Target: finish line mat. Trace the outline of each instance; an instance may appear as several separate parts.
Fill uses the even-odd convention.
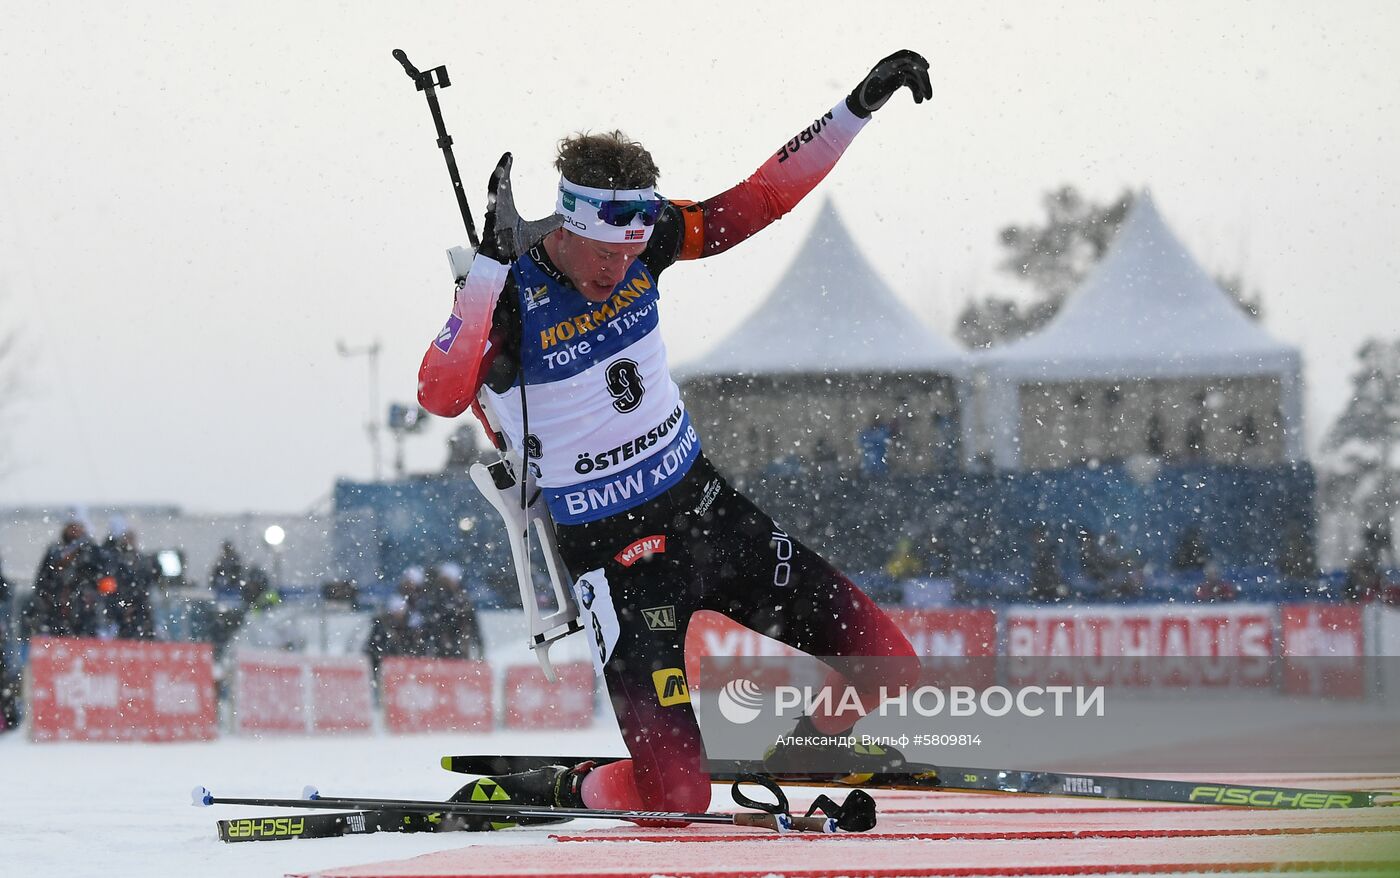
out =
[[[1321,818],[1314,812],[1215,809],[1163,812],[1129,810],[1091,814],[1043,812],[957,813],[881,811],[877,827],[869,832],[835,838],[861,842],[877,839],[920,839],[1045,840],[1085,838],[1172,838],[1240,836],[1280,836],[1334,833],[1400,833],[1400,809],[1379,808],[1338,811]],[[720,841],[785,842],[791,838],[817,842],[830,842],[834,837],[817,834],[780,835],[760,830],[725,826],[692,826],[675,829],[622,826],[589,829],[578,823],[566,830],[551,834],[554,840],[576,842],[638,841],[655,842],[705,842]]]
[[[1017,876],[1272,872],[1314,872],[1328,867],[1365,874],[1394,875],[1397,861],[1379,845],[1360,845],[1353,834],[1322,834],[1281,839],[1248,836],[1219,839],[1092,839],[1028,842],[865,840],[835,838],[819,844],[801,842],[756,844],[745,841],[722,841],[701,845],[678,842],[485,846],[435,853],[404,860],[326,870],[298,878],[466,878],[553,875],[571,878],[627,878],[662,875],[714,878],[767,875],[807,878],[926,876]]]
[[[886,811],[874,832],[855,835],[780,834],[726,827],[693,826],[676,829],[654,829],[623,825],[556,833],[549,842],[502,844],[506,833],[492,834],[492,842],[401,860],[324,870],[294,878],[471,878],[555,875],[567,878],[647,878],[654,875],[724,878],[763,875],[809,878],[925,876],[1043,876],[1325,873],[1400,876],[1400,809],[1313,811],[1271,811],[1217,808],[1144,808],[1133,805],[1089,811],[1070,801],[1062,808],[1044,807],[1063,800],[1040,800],[1041,808],[918,810],[905,798]]]

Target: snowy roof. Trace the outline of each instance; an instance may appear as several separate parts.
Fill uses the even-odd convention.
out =
[[[1008,379],[1059,381],[1113,378],[1162,378],[1293,373],[1301,367],[1298,349],[1273,339],[1258,323],[1248,318],[1191,256],[1163,221],[1149,193],[1140,192],[1105,256],[1046,328],[1031,337],[977,354],[977,364]]]
[[[961,375],[969,363],[967,355],[925,325],[895,295],[860,252],[829,199],[822,206],[817,221],[789,267],[767,298],[736,330],[701,357],[678,368],[680,376],[802,374],[865,372],[932,372]]]

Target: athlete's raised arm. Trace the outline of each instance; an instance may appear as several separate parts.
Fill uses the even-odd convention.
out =
[[[786,214],[825,177],[870,118],[900,87],[908,87],[917,104],[933,97],[926,59],[911,50],[901,50],[880,61],[849,95],[834,108],[790,139],[749,178],[720,194],[695,204],[679,204],[685,228],[677,254],[678,259],[704,258],[725,251]]]
[[[482,240],[466,278],[457,284],[451,316],[426,351],[419,370],[418,397],[421,405],[432,414],[443,417],[457,417],[473,403],[480,388],[485,367],[489,364],[488,339],[492,334],[496,303],[511,277],[510,265],[519,255],[563,222],[557,214],[535,222],[523,222],[515,209],[510,183],[511,153],[504,154],[488,182],[487,208]]]

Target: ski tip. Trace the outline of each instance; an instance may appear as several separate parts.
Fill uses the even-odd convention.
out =
[[[301,798],[309,800],[315,800],[320,798],[318,788],[313,785],[304,786],[301,794]]]
[[[201,807],[206,807],[213,804],[213,797],[211,792],[205,786],[195,786],[191,792],[192,806]]]
[[[442,756],[440,759],[440,766],[445,770],[452,771],[452,756]]]

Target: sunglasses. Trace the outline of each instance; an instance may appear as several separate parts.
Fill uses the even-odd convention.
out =
[[[634,199],[630,200],[604,200],[564,190],[563,195],[564,205],[567,209],[574,210],[574,199],[581,200],[598,207],[598,216],[606,224],[617,227],[629,226],[635,218],[640,217],[643,226],[652,226],[659,217],[665,205],[663,200]]]

